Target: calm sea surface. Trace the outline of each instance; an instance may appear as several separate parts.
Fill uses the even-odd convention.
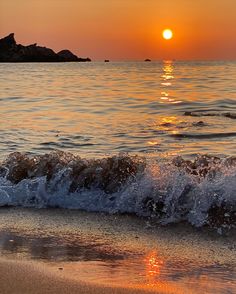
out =
[[[0,64],[0,141],[0,158],[4,158],[11,152],[18,151],[36,153],[45,153],[55,149],[73,152],[84,157],[98,157],[125,152],[155,156],[165,155],[169,156],[179,154],[189,158],[199,153],[224,156],[235,155],[236,139],[236,62],[143,62],[105,63],[94,62],[90,63],[80,63],[48,64],[44,63],[30,64]]]

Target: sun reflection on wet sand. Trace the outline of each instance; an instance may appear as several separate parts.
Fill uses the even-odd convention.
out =
[[[186,293],[190,294],[209,293],[221,294],[223,289],[227,288],[228,293],[232,293],[235,288],[235,274],[233,268],[228,265],[215,265],[213,261],[207,264],[195,257],[191,260],[185,258],[178,260],[173,256],[167,255],[157,249],[156,244],[149,252],[142,248],[142,253],[134,250],[137,245],[137,239],[131,240],[120,247],[110,243],[110,239],[105,236],[101,239],[96,235],[89,233],[85,230],[86,237],[82,231],[78,234],[73,231],[75,235],[68,236],[68,231],[61,231],[61,226],[57,225],[59,229],[55,229],[52,234],[43,230],[38,230],[36,235],[27,230],[27,234],[20,230],[8,231],[9,230],[0,231],[0,255],[28,260],[32,259],[50,268],[54,273],[64,275],[73,280],[104,285],[110,285],[115,287],[134,288],[145,292],[147,289],[151,293],[179,294]],[[187,251],[192,249],[185,248]]]
[[[156,251],[153,251],[149,253],[145,259],[146,275],[147,281],[146,285],[150,287],[157,286],[155,285],[159,283],[159,278],[161,269],[164,263],[163,261],[158,255]]]
[[[164,258],[160,256],[156,250],[153,250],[147,254],[144,260],[144,267],[145,275],[141,274],[139,275],[143,276],[143,281],[139,284],[137,288],[147,290],[149,290],[154,293],[179,294],[186,293],[186,288],[181,283],[177,283],[174,281],[169,281],[164,278],[165,274],[165,269],[166,265],[164,261]],[[193,292],[189,290],[188,293],[193,293]]]

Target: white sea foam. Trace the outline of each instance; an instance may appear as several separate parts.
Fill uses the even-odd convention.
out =
[[[209,157],[197,158],[193,169],[193,163],[184,161],[179,159],[173,160],[168,159],[160,160],[133,157],[126,155],[121,155],[100,160],[85,160],[67,153],[59,152],[54,152],[47,155],[31,158],[21,154],[10,155],[7,161],[1,165],[2,175],[0,179],[0,206],[17,206],[41,208],[55,207],[112,213],[133,213],[139,216],[151,217],[155,220],[164,224],[173,222],[186,221],[195,226],[211,225],[217,227],[226,227],[230,228],[235,226],[236,194],[236,163],[234,158],[222,160]],[[29,160],[34,166],[25,165]],[[77,167],[83,163],[83,170]]]

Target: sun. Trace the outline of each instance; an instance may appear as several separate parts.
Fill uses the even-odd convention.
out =
[[[172,30],[168,29],[165,29],[162,33],[163,38],[167,40],[168,40],[172,39],[173,35],[173,34]]]

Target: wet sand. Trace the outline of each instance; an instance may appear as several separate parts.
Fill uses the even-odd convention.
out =
[[[1,288],[0,292],[3,294],[44,294],[54,293],[63,294],[71,294],[75,293],[86,294],[90,293],[97,294],[109,294],[107,293],[122,294],[126,293],[128,294],[151,293],[148,291],[133,289],[109,287],[88,284],[73,280],[65,276],[53,273],[43,266],[36,263],[28,262],[29,263],[24,262],[4,260],[0,260],[0,278]]]
[[[236,287],[234,282],[236,263],[235,246],[236,237],[233,232],[227,236],[222,236],[206,228],[197,229],[185,224],[179,224],[163,227],[153,225],[153,221],[126,215],[120,216],[59,209],[44,209],[2,208],[0,215],[0,271],[1,293],[128,293],[144,293],[152,291],[156,293],[222,293],[226,282],[229,292]],[[229,275],[230,279],[225,281],[223,275]],[[159,273],[167,271],[167,276]]]

